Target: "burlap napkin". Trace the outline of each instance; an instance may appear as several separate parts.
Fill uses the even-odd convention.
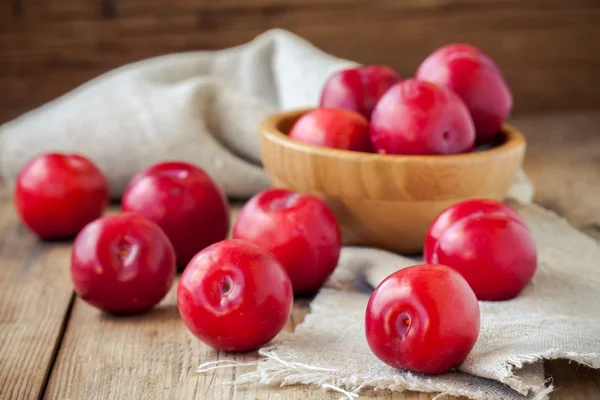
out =
[[[21,166],[34,155],[52,150],[78,152],[86,155],[98,164],[108,177],[112,197],[121,195],[131,177],[144,168],[156,162],[177,159],[198,164],[219,182],[230,197],[248,197],[269,186],[268,178],[261,168],[257,132],[259,122],[274,111],[316,105],[324,82],[331,73],[354,63],[328,55],[297,36],[282,30],[271,30],[242,46],[218,51],[201,51],[167,55],[124,66],[101,76],[51,102],[46,105],[0,127],[0,173],[11,187]]]
[[[344,249],[338,268],[326,288],[322,290],[311,304],[311,312],[293,334],[282,334],[275,344],[260,351],[268,359],[258,365],[257,370],[242,376],[237,382],[257,381],[267,384],[315,384],[327,389],[338,390],[350,397],[359,396],[361,389],[413,390],[465,396],[476,399],[543,399],[553,390],[552,384],[545,381],[543,359],[565,358],[596,368],[600,368],[600,254],[600,247],[596,241],[573,228],[561,218],[535,205],[514,204],[532,231],[539,251],[539,266],[533,281],[518,298],[504,302],[481,302],[481,333],[474,349],[457,372],[430,377],[400,371],[384,365],[370,352],[364,336],[364,313],[371,288],[395,270],[420,262],[376,249],[348,247]]]
[[[260,166],[257,128],[261,119],[273,111],[317,105],[322,84],[332,72],[355,63],[329,56],[302,39],[282,30],[272,30],[243,45],[219,51],[202,51],[169,55],[131,64],[105,74],[46,105],[0,127],[0,174],[11,186],[19,170],[30,157],[46,151],[70,151],[84,154],[97,163],[108,177],[112,196],[119,197],[131,177],[145,167],[159,161],[176,159],[196,163],[208,171],[232,197],[247,197],[269,186],[268,178]],[[323,290],[312,304],[312,312],[293,335],[285,335],[270,348],[262,351],[268,357],[255,371],[241,379],[280,384],[304,383],[340,390],[358,391],[364,387],[437,391],[481,398],[514,398],[543,395],[552,388],[545,385],[541,358],[566,357],[598,368],[599,308],[597,292],[600,286],[597,276],[599,253],[597,244],[555,217],[531,205],[520,208],[535,234],[540,250],[540,268],[531,286],[515,301],[500,303],[482,303],[482,334],[474,351],[458,373],[431,378],[418,376],[387,368],[373,357],[366,347],[362,324],[368,289],[399,267],[416,261],[374,249],[346,248],[336,274],[331,281],[339,284]],[[520,171],[508,195],[524,203],[531,201],[532,189],[527,177]]]

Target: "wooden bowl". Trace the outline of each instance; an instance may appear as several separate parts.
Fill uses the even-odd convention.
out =
[[[263,121],[260,128],[260,143],[263,164],[274,186],[315,195],[325,200],[335,213],[341,228],[345,244],[372,246],[405,254],[415,254],[421,252],[428,227],[439,213],[452,204],[470,198],[488,198],[503,200],[516,174],[522,165],[526,144],[524,136],[512,126],[504,124],[498,143],[486,149],[464,154],[427,156],[384,155],[340,150],[310,145],[290,139],[287,134],[296,120],[311,109],[302,109],[272,115]]]

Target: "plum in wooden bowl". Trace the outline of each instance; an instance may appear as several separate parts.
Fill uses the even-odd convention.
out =
[[[424,239],[428,228],[437,215],[454,203],[471,198],[487,198],[503,200],[516,174],[522,165],[526,144],[523,136],[516,128],[504,123],[494,142],[472,152],[446,155],[392,155],[335,149],[306,143],[289,138],[288,133],[298,119],[311,110],[303,109],[274,114],[263,121],[260,128],[260,144],[263,164],[274,186],[288,188],[299,192],[313,194],[325,200],[333,210],[341,227],[345,244],[372,246],[405,254],[414,254],[422,252]]]

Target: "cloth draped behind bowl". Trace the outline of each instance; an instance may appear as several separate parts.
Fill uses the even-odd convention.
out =
[[[52,151],[81,153],[97,163],[107,176],[112,197],[119,198],[133,174],[156,162],[177,159],[197,164],[214,177],[230,197],[246,198],[268,187],[269,180],[261,167],[257,132],[260,120],[273,112],[317,105],[322,84],[333,72],[357,64],[325,53],[298,36],[278,29],[268,31],[246,44],[218,51],[199,51],[166,55],[127,65],[102,75],[55,100],[0,127],[0,174],[11,188],[21,167],[35,154]],[[408,264],[420,262],[376,249],[346,247],[335,275],[311,304],[312,312],[293,334],[283,334],[260,353],[267,357],[253,371],[239,378],[240,383],[249,381],[273,384],[311,384],[340,391],[349,390],[348,397],[356,397],[363,388],[402,390],[406,389],[459,394],[478,399],[543,398],[553,387],[545,382],[542,360],[549,358],[569,358],[596,368],[600,367],[600,299],[593,295],[600,290],[596,272],[600,267],[600,250],[597,244],[558,218],[531,204],[533,188],[521,170],[506,197],[518,201],[517,207],[531,227],[540,251],[540,269],[521,298],[503,303],[482,303],[482,333],[473,352],[457,372],[434,377],[426,377],[391,369],[381,363],[369,352],[363,333],[363,314],[369,290],[388,274]]]
[[[42,152],[59,151],[77,152],[86,155],[104,171],[108,179],[112,197],[120,197],[130,178],[142,169],[156,162],[175,159],[191,162],[203,168],[220,183],[229,196],[241,198],[248,197],[270,185],[267,176],[260,166],[260,154],[258,138],[258,124],[268,115],[279,110],[315,105],[324,82],[332,72],[355,64],[329,55],[286,31],[272,30],[241,46],[217,51],[202,51],[172,54],[129,64],[100,76],[51,102],[0,127],[0,174],[11,187],[20,168],[32,157]]]
[[[264,33],[248,43],[229,49],[180,53],[157,57],[123,66],[94,79],[43,106],[0,126],[0,175],[11,188],[19,171],[30,158],[40,153],[52,151],[83,153],[97,164],[107,176],[112,198],[120,197],[131,177],[144,168],[157,162],[176,159],[196,163],[217,180],[230,197],[247,198],[269,186],[269,179],[260,165],[258,126],[261,120],[274,112],[318,105],[321,88],[332,72],[358,64],[325,53],[303,39],[284,30],[274,29]],[[519,173],[513,192],[523,199],[531,199],[532,192],[526,177]]]

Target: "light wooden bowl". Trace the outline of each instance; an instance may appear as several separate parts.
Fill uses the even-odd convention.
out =
[[[303,109],[272,115],[263,121],[260,128],[262,162],[274,186],[317,195],[326,201],[335,213],[343,232],[344,244],[372,246],[405,254],[416,254],[422,251],[424,237],[430,224],[439,213],[452,204],[470,198],[488,198],[503,200],[515,175],[522,165],[526,144],[523,135],[511,125],[503,125],[503,138],[491,148],[459,155],[415,156],[403,156],[383,155],[340,150],[310,145],[289,139],[287,133],[298,118],[310,109]]]

